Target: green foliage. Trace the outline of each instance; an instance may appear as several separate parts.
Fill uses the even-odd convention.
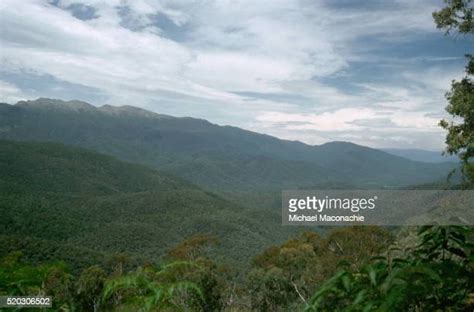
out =
[[[433,17],[438,28],[445,29],[448,33],[453,29],[461,33],[474,33],[474,8],[471,0],[444,0],[447,6],[440,10],[433,13]]]
[[[38,294],[42,291],[41,286],[43,281],[52,267],[44,265],[36,267],[21,262],[22,252],[13,252],[1,258],[0,273],[0,292],[3,294],[19,295],[34,294]]]
[[[0,259],[0,295],[24,295],[53,296],[53,310],[58,311],[164,311],[188,310],[195,311],[221,311],[224,306],[223,296],[226,289],[226,278],[225,271],[219,268],[211,260],[200,257],[194,261],[182,261],[176,260],[157,266],[149,263],[138,267],[133,271],[125,273],[115,269],[108,273],[97,265],[86,268],[79,274],[75,275],[69,274],[64,264],[44,264],[37,267],[21,260],[21,252],[14,252]]]
[[[467,53],[468,64],[466,67],[466,75],[461,81],[452,81],[451,90],[445,95],[449,103],[445,110],[454,117],[454,121],[441,120],[439,125],[448,131],[446,138],[447,149],[447,153],[458,155],[461,160],[463,165],[462,169],[463,177],[467,178],[467,183],[474,183],[474,165],[473,161],[474,155],[474,83],[473,79],[474,73],[474,57]],[[432,13],[438,28],[445,29],[447,33],[454,30],[462,34],[474,34],[474,6],[471,0],[445,0],[447,6],[439,11]]]
[[[88,311],[98,311],[100,307],[100,302],[106,277],[105,271],[99,266],[95,265],[83,270],[78,279],[76,283],[76,296],[77,304],[81,310]]]
[[[378,255],[385,251],[388,245],[393,242],[394,239],[392,234],[383,228],[372,226],[367,226],[357,227],[346,227],[332,230],[329,234],[326,240],[327,248],[329,250],[335,255],[335,257],[347,263],[351,269],[356,269],[367,262],[373,256]]]
[[[160,266],[146,264],[126,273],[121,270],[113,269],[108,273],[99,266],[92,266],[75,275],[69,274],[67,269],[62,263],[36,266],[23,262],[19,252],[8,254],[0,262],[0,295],[48,295],[54,297],[54,310],[88,311],[212,311],[233,310],[240,306],[257,311],[292,311],[302,309],[313,311],[455,311],[472,309],[474,305],[472,298],[474,293],[473,248],[474,229],[459,226],[445,227],[426,226],[419,230],[417,247],[406,253],[399,252],[396,245],[386,248],[393,239],[389,233],[377,227],[357,227],[336,229],[324,237],[310,231],[279,246],[270,247],[254,259],[253,269],[248,273],[247,289],[242,292],[236,291],[235,284],[240,282],[221,265],[216,264],[203,254],[203,245],[215,243],[213,238],[202,235],[191,237],[170,250],[175,258]],[[195,249],[200,252],[175,252],[182,249],[188,251]],[[123,262],[124,255],[119,255],[117,262]]]
[[[80,104],[80,109],[58,109],[64,102],[52,104],[43,98],[40,108],[25,104],[5,107],[0,104],[0,121],[7,124],[1,134],[12,139],[53,140],[93,148],[118,157],[167,169],[208,187],[223,189],[270,190],[266,194],[230,193],[212,194],[169,174],[86,150],[57,144],[0,141],[0,255],[5,256],[0,267],[0,294],[51,294],[56,298],[54,310],[96,311],[161,310],[219,311],[239,307],[264,311],[292,311],[306,306],[317,310],[434,309],[443,305],[455,309],[466,306],[467,293],[472,292],[469,284],[472,253],[468,250],[470,234],[460,228],[437,230],[430,228],[421,234],[423,240],[416,252],[397,258],[390,255],[371,261],[372,256],[382,254],[394,238],[385,230],[373,227],[337,228],[324,237],[315,232],[307,232],[278,246],[271,247],[255,257],[249,273],[245,262],[264,246],[287,239],[296,230],[281,227],[279,210],[271,209],[279,205],[272,190],[282,187],[346,186],[340,182],[351,176],[359,186],[399,185],[407,182],[428,181],[443,175],[444,167],[411,162],[374,150],[342,142],[313,147],[294,142],[287,142],[237,129],[212,125],[203,121],[165,117],[131,109],[112,114]],[[61,259],[71,266],[71,272],[62,264],[50,265]],[[22,262],[14,250],[21,250],[28,262]],[[157,267],[152,264],[163,259],[168,262]],[[333,276],[340,264],[347,268]]]
[[[23,261],[21,252],[12,252],[0,259],[0,295],[31,296],[54,296],[53,308],[57,310],[71,308],[73,297],[73,291],[72,276],[67,271],[66,266],[62,263],[48,264],[44,264],[36,266]]]
[[[358,270],[345,269],[338,272],[316,291],[306,307],[305,311],[456,311],[472,309],[473,305],[468,296],[474,292],[472,281],[474,277],[473,264],[473,229],[458,226],[446,227],[439,227],[428,226],[420,228],[419,234],[420,242],[415,251],[404,257],[392,257],[390,252],[383,256],[374,258],[369,264]]]
[[[203,300],[202,293],[199,287],[195,284],[183,278],[183,274],[191,267],[197,266],[191,262],[176,262],[163,266],[158,271],[150,267],[137,269],[135,272],[122,276],[115,277],[106,281],[102,297],[104,304],[113,306],[116,309],[132,309],[136,311],[170,310],[181,310],[194,305],[196,300]]]
[[[190,237],[169,250],[166,257],[172,261],[192,261],[199,265],[193,269],[187,271],[186,279],[196,284],[202,290],[202,295],[197,302],[198,308],[204,311],[220,311],[226,306],[230,304],[226,298],[234,296],[233,291],[230,286],[235,280],[234,270],[230,269],[229,266],[216,263],[209,258],[211,249],[217,245],[218,241],[215,237],[207,235],[200,235],[199,234]]]
[[[474,183],[474,165],[473,161],[474,155],[474,83],[473,79],[474,71],[474,59],[471,55],[467,55],[469,63],[466,69],[466,76],[460,81],[453,81],[451,91],[446,94],[449,104],[445,110],[458,120],[462,120],[457,122],[444,120],[440,121],[440,126],[449,131],[446,137],[447,151],[450,154],[458,154],[463,164],[463,176],[467,177],[469,182]]]
[[[0,259],[0,295],[53,296],[53,310],[58,311],[89,311],[120,310],[151,311],[167,309],[174,311],[187,307],[195,311],[213,311],[209,309],[202,309],[206,300],[199,286],[190,280],[190,273],[200,269],[200,265],[193,262],[172,262],[165,265],[156,270],[151,266],[139,267],[134,272],[118,276],[113,274],[108,277],[103,269],[98,266],[93,266],[84,270],[76,279],[68,273],[66,268],[62,263],[37,266],[33,266],[21,260],[21,252],[14,252]]]
[[[279,246],[270,247],[254,259],[254,267],[249,274],[249,290],[251,298],[252,307],[260,311],[275,311],[293,309],[304,304],[314,291],[321,284],[336,271],[338,263],[349,263],[351,268],[357,269],[364,265],[370,258],[381,253],[393,240],[392,235],[384,229],[373,227],[350,227],[333,230],[324,238],[313,232],[306,232],[296,239],[292,239]]]
[[[257,210],[232,203],[223,198],[202,190],[178,178],[142,166],[127,163],[84,149],[68,147],[60,144],[0,141],[0,215],[0,256],[20,249],[26,258],[35,263],[65,260],[73,271],[77,272],[97,263],[106,268],[113,267],[122,270],[112,260],[118,254],[126,252],[129,258],[128,264],[129,268],[148,260],[155,261],[174,245],[197,233],[219,237],[220,243],[212,249],[212,255],[227,259],[236,266],[245,265],[258,250],[273,241],[283,241],[294,229],[281,229],[277,211]]]

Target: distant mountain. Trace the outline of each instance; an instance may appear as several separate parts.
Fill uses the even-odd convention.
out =
[[[442,152],[430,151],[418,149],[381,149],[384,151],[391,154],[402,157],[412,160],[416,161],[420,161],[433,163],[452,162],[458,162],[458,158],[455,156],[448,156],[442,155]]]
[[[22,250],[26,256],[37,261],[65,259],[75,268],[93,264],[98,259],[124,251],[137,258],[156,260],[168,249],[189,236],[197,233],[214,235],[220,242],[216,254],[238,264],[246,263],[260,248],[284,240],[298,229],[282,226],[279,211],[251,210],[230,202],[171,175],[142,166],[128,163],[92,151],[51,143],[14,142],[0,140],[0,256],[14,250]]]
[[[413,161],[378,150],[345,142],[334,142],[316,146],[312,146],[295,141],[288,141],[230,126],[219,126],[202,119],[180,118],[157,114],[130,106],[116,107],[108,105],[98,108],[80,101],[63,101],[40,98],[34,101],[23,101],[14,105],[0,104],[0,138],[12,140],[33,141],[52,141],[89,148],[124,160],[148,165],[172,173],[207,189],[227,191],[270,191],[283,189],[337,187],[341,188],[356,187],[368,188],[393,187],[438,181],[445,178],[454,164],[436,164]]]

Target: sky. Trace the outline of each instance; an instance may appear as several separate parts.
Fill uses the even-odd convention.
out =
[[[442,0],[351,1],[347,0],[232,0],[213,1],[207,0],[129,0],[57,0],[51,1],[29,0],[1,0],[0,5],[0,101],[13,104],[20,100],[42,97],[83,100],[95,105],[130,105],[169,115],[202,118],[221,125],[230,125],[291,140],[297,140],[310,144],[320,144],[330,141],[347,141],[378,148],[417,148],[440,151],[444,145],[444,131],[438,127],[438,121],[447,116],[443,109],[447,103],[444,96],[452,80],[462,78],[465,64],[464,53],[474,53],[474,39],[459,35],[447,36],[433,24],[431,13],[444,6]]]

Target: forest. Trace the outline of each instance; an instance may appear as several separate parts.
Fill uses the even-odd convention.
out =
[[[406,229],[396,237],[388,230],[375,227],[356,227],[335,229],[323,236],[315,232],[306,232],[279,245],[271,246],[253,258],[252,262],[244,272],[222,262],[216,262],[209,254],[214,245],[219,243],[215,237],[204,235],[194,235],[170,249],[159,263],[145,261],[136,267],[126,253],[114,254],[105,265],[94,264],[75,273],[63,262],[57,261],[38,265],[26,260],[21,251],[11,252],[2,257],[0,269],[0,293],[11,295],[48,295],[53,297],[53,309],[61,311],[296,311],[468,311],[474,307],[473,266],[473,227],[452,227],[426,226],[418,229]]]
[[[52,296],[52,308],[11,308],[4,311],[234,311],[329,311],[474,311],[474,229],[472,225],[301,227],[281,226],[281,189],[441,189],[474,190],[474,57],[468,54],[465,75],[461,80],[453,80],[447,95],[447,112],[454,120],[441,120],[439,125],[446,130],[446,153],[458,158],[459,162],[428,163],[404,158],[379,150],[345,142],[335,142],[314,146],[295,141],[289,141],[228,126],[218,126],[201,119],[171,117],[132,107],[93,106],[84,102],[41,99],[0,105],[0,296]],[[432,13],[436,26],[450,34],[473,35],[474,29],[472,1],[467,0],[446,0],[444,9]]]
[[[54,311],[303,311],[447,311],[470,310],[473,306],[473,228],[469,226],[382,227],[366,226],[318,228],[282,227],[274,203],[276,195],[264,193],[247,197],[240,193],[211,193],[165,172],[119,160],[90,150],[54,143],[4,141],[0,142],[0,168],[3,174],[0,180],[1,245],[0,295],[52,295]],[[470,183],[451,187],[470,189]],[[421,185],[424,189],[441,185]],[[255,211],[255,204],[260,203],[262,208]]]

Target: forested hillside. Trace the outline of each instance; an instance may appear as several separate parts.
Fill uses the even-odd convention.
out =
[[[61,144],[0,141],[0,220],[1,254],[16,250],[23,250],[26,256],[35,261],[65,260],[74,268],[104,262],[122,251],[138,260],[157,260],[172,246],[195,234],[207,234],[215,236],[218,240],[216,255],[235,263],[246,265],[253,254],[266,245],[286,239],[294,229],[281,228],[279,210],[249,209],[230,202],[171,175],[142,166],[123,162],[108,156],[84,149],[68,147]]]
[[[336,142],[313,146],[294,141],[287,141],[229,126],[217,126],[204,120],[189,118],[178,118],[157,114],[131,106],[117,107],[108,105],[98,108],[83,102],[54,100],[41,98],[34,101],[19,102],[15,105],[0,104],[0,138],[14,140],[52,141],[89,148],[128,161],[144,164],[170,172],[209,190],[234,191],[268,191],[299,188],[360,187],[366,188],[395,187],[443,180],[455,164],[431,164],[413,161],[377,150],[345,142]]]
[[[458,158],[452,155],[445,155],[440,151],[430,151],[418,149],[403,149],[391,148],[381,149],[388,153],[409,159],[417,161],[428,162],[432,163],[453,162],[458,162]]]

